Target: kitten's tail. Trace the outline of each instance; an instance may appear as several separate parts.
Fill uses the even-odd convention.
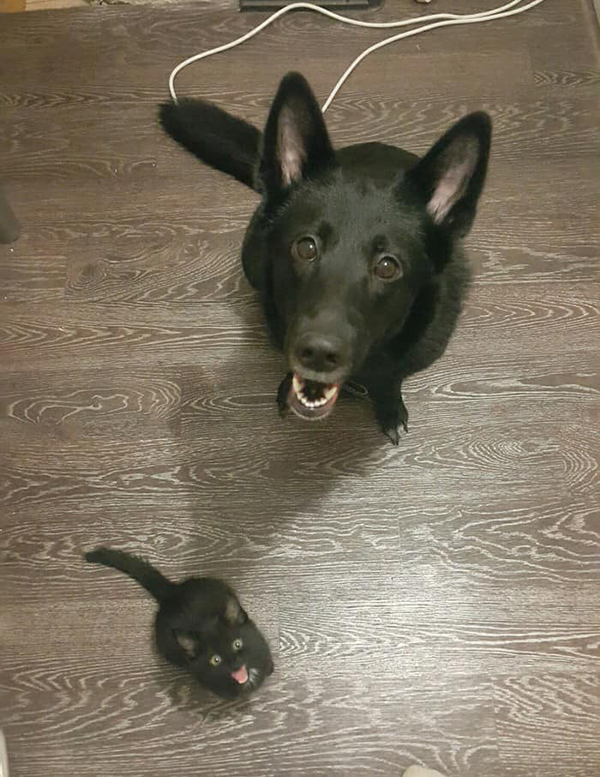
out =
[[[257,128],[245,121],[228,113],[210,102],[198,99],[183,98],[176,102],[162,103],[159,110],[159,117],[163,128],[171,137],[206,164],[233,177],[253,189],[258,191],[256,171],[258,165],[261,133]]]
[[[136,556],[117,550],[101,547],[92,551],[86,552],[84,556],[87,562],[98,563],[122,571],[143,586],[156,600],[161,602],[177,587],[147,562]]]

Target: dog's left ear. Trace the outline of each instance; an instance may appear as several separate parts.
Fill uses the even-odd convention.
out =
[[[491,142],[491,120],[488,114],[480,111],[467,116],[455,124],[431,149],[426,155],[408,174],[425,197],[426,208],[434,223],[457,236],[463,236],[467,234],[475,218],[477,203],[485,181]]]
[[[287,74],[282,80],[272,105],[264,132],[263,147],[259,170],[259,175],[267,194],[276,196],[284,194],[296,184],[315,175],[333,164],[334,153],[319,105],[308,83],[301,74],[292,72]]]

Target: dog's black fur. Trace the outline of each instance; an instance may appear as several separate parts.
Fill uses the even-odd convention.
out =
[[[264,133],[206,101],[188,99],[162,105],[159,116],[166,132],[209,165],[234,177],[263,196],[246,232],[241,258],[248,281],[259,290],[272,341],[286,353],[290,371],[279,388],[278,401],[282,413],[288,406],[305,418],[323,417],[332,409],[342,384],[352,378],[366,387],[374,403],[376,415],[385,434],[397,445],[400,425],[406,428],[408,415],[400,391],[404,378],[431,365],[444,352],[455,327],[470,276],[460,243],[471,227],[485,179],[491,139],[491,123],[487,113],[471,113],[451,127],[423,158],[377,141],[333,150],[318,103],[303,76],[292,72],[283,78],[271,107]]]

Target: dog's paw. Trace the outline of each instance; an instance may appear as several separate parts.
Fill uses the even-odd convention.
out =
[[[400,439],[400,430],[403,429],[405,433],[408,433],[408,426],[406,421],[402,421],[399,425],[384,426],[382,429],[385,435],[389,438],[393,445],[398,446]]]
[[[391,426],[393,427],[384,428],[383,431],[385,435],[389,438],[394,446],[398,446],[400,438],[399,431],[398,427]]]
[[[378,408],[377,413],[378,419],[383,433],[389,438],[393,445],[397,446],[399,444],[401,428],[408,434],[408,412],[401,398],[399,403],[393,407]]]

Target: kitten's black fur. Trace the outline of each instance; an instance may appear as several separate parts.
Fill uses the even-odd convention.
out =
[[[242,607],[234,591],[223,581],[208,577],[191,578],[179,583],[171,582],[147,562],[133,555],[117,550],[102,547],[84,554],[87,561],[102,564],[124,572],[145,588],[158,602],[160,606],[155,620],[155,636],[158,650],[166,660],[189,671],[199,683],[219,696],[228,699],[235,699],[259,688],[274,668],[269,647],[264,637]]]

